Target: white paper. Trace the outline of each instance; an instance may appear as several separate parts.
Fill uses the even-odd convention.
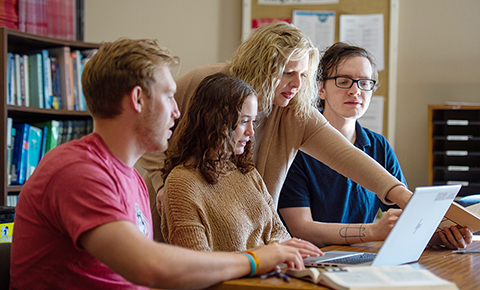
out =
[[[372,96],[372,98],[369,107],[364,115],[360,118],[358,120],[362,126],[371,130],[375,132],[383,135],[383,125],[384,103],[384,96]]]
[[[256,2],[260,5],[286,5],[305,4],[338,4],[340,0],[259,0]]]
[[[377,70],[380,71],[384,70],[385,66],[384,61],[384,19],[383,14],[348,15],[340,15],[339,40],[345,42],[364,48],[375,56],[377,65]]]
[[[333,44],[335,40],[335,11],[310,11],[294,10],[292,18],[292,23],[306,34],[307,34],[313,43],[318,49],[322,53],[325,49]]]

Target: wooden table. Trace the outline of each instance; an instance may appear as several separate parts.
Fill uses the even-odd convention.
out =
[[[418,262],[422,267],[427,269],[436,275],[446,280],[453,281],[460,290],[480,289],[480,254],[452,254],[451,250],[427,248],[422,255]],[[293,278],[289,282],[285,282],[281,279],[273,277],[262,280],[259,278],[245,278],[227,281],[208,288],[211,290],[237,290],[241,289],[258,290],[281,289],[329,289],[324,287]],[[369,243],[358,244],[351,246],[329,246],[321,249],[325,251],[335,250],[346,251],[378,252],[382,242],[373,242]],[[475,240],[472,244],[468,246],[467,250],[480,250],[480,237],[475,235]]]

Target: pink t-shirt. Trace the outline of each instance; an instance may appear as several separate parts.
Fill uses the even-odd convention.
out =
[[[111,152],[98,134],[93,133],[79,140],[71,141],[52,150],[45,155],[33,174],[26,182],[21,192],[16,210],[13,237],[11,263],[11,289],[146,289],[132,284],[97,260],[79,246],[78,239],[81,234],[100,225],[114,221],[123,220],[133,222],[145,236],[152,240],[152,221],[147,190],[142,178],[135,169],[126,165]]]

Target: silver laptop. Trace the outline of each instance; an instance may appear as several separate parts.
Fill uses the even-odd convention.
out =
[[[427,245],[460,189],[462,185],[443,185],[441,186],[434,186],[418,187],[384,242],[378,253],[349,252],[343,251],[329,251],[320,257],[311,257],[304,259],[305,266],[324,267],[340,267],[364,265],[379,266],[392,266],[417,261]]]

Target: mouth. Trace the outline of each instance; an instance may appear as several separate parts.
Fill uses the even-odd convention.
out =
[[[346,105],[355,105],[356,106],[361,105],[361,102],[357,101],[348,101],[350,102],[345,102]]]
[[[245,147],[248,142],[249,141],[239,141],[238,143],[243,147]]]
[[[287,99],[289,100],[293,98],[295,94],[294,92],[282,92],[281,94]]]

